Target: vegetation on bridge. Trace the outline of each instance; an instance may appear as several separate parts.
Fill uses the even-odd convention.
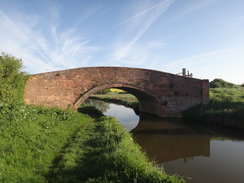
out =
[[[21,72],[22,64],[21,60],[15,58],[3,53],[0,57],[0,133],[0,182],[103,182],[182,182],[175,177],[166,175],[162,170],[157,168],[154,164],[149,162],[138,146],[132,140],[129,133],[113,118],[103,117],[97,121],[87,115],[71,111],[52,108],[47,108],[30,106],[23,103],[23,98],[24,85],[27,77],[25,73]]]

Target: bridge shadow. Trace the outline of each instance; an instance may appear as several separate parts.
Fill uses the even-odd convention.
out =
[[[185,162],[187,159],[199,156],[210,157],[210,136],[204,134],[200,134],[192,129],[182,124],[181,120],[169,119],[162,119],[154,118],[150,117],[150,119],[144,116],[137,125],[131,132],[135,141],[142,147],[143,151],[145,151],[149,158],[154,160],[159,164],[179,159],[184,159]]]

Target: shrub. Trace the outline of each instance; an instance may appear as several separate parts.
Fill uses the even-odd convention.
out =
[[[95,94],[106,94],[111,92],[110,89],[106,89],[101,91],[100,91]]]
[[[0,56],[0,102],[10,104],[16,103],[23,102],[24,87],[28,77],[25,72],[22,71],[23,67],[21,59],[18,59],[5,53],[1,53]]]
[[[223,80],[224,79],[215,79],[209,83],[210,88],[232,88],[236,86],[235,84],[231,83],[228,82]]]

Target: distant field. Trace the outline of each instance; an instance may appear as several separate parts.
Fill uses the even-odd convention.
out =
[[[117,89],[113,90],[112,88],[112,92],[111,92],[104,94],[95,94],[90,97],[90,99],[96,99],[101,100],[112,103],[117,103],[131,108],[136,109],[138,108],[138,99],[133,95],[129,93],[125,93],[125,91]],[[123,91],[121,92],[115,92],[113,91]]]
[[[110,91],[113,92],[119,93],[124,92],[126,91],[119,89],[115,88],[111,88]]]
[[[117,89],[113,90],[110,91],[113,91],[106,94],[95,94],[91,96],[96,97],[103,99],[116,99],[129,101],[133,102],[137,102],[138,101],[136,97],[133,95],[129,93],[124,93],[125,91]],[[115,92],[118,91],[120,92]]]

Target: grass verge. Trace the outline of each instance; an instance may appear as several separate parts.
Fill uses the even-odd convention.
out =
[[[158,168],[154,164],[149,162],[144,153],[142,153],[139,146],[134,143],[130,135],[114,118],[108,117],[101,117],[98,121],[87,126],[87,129],[81,129],[81,131],[77,132],[75,137],[66,149],[64,149],[63,155],[58,165],[52,169],[49,175],[50,182],[104,182],[118,182],[147,183],[154,182],[152,183],[167,182],[184,182],[175,176],[167,176],[162,170]]]
[[[102,117],[97,121],[86,115],[71,111],[55,109],[56,108],[49,109],[41,107],[36,107],[24,105],[20,105],[11,109],[1,108],[0,113],[0,182],[33,182],[37,183],[50,182],[180,182],[180,180],[176,177],[166,175],[163,171],[148,161],[145,155],[140,150],[139,146],[135,144],[129,134],[114,118]]]
[[[199,105],[188,110],[183,113],[183,117],[188,120],[194,121],[198,121],[219,124],[227,126],[236,127],[242,129],[244,129],[244,87],[233,85],[232,88],[210,88],[210,101],[208,104],[204,105]]]
[[[0,182],[46,182],[44,175],[48,173],[52,165],[52,161],[60,154],[60,150],[77,129],[84,128],[82,127],[92,121],[92,119],[85,115],[79,114],[77,112],[69,111],[65,111],[57,109],[48,109],[40,107],[35,107],[22,105],[17,108],[15,107],[8,111],[3,109],[0,110]]]

